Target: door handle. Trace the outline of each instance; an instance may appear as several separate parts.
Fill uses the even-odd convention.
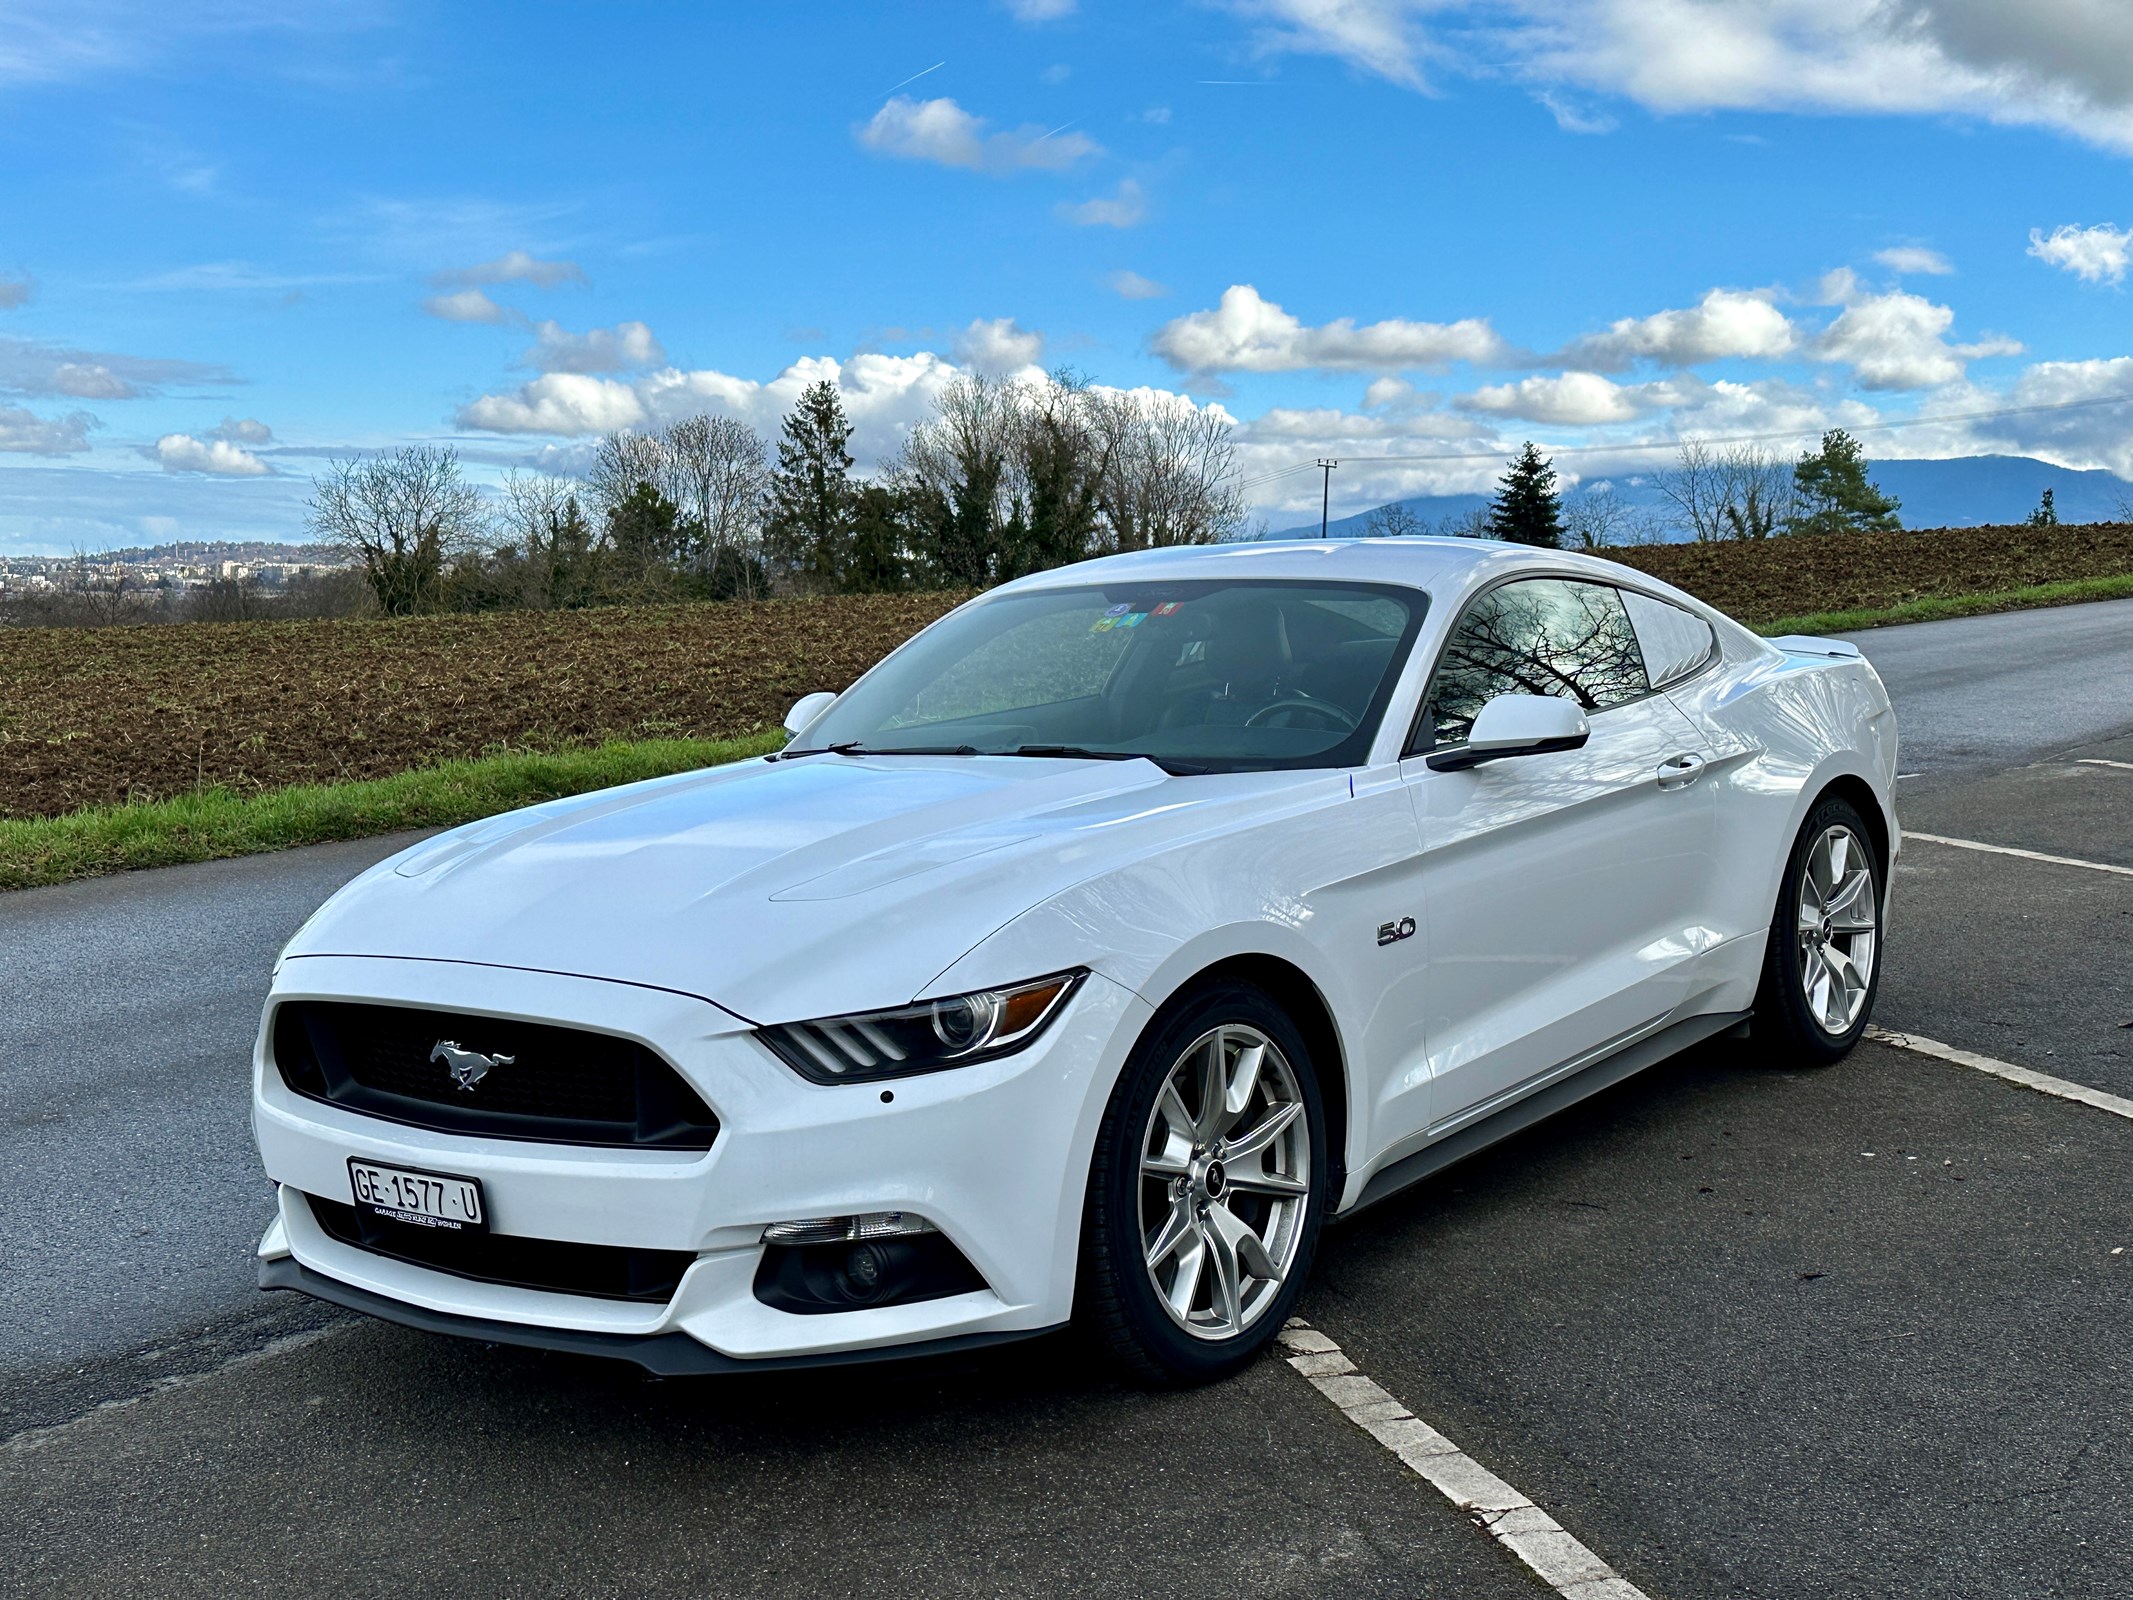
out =
[[[1681,753],[1663,762],[1656,769],[1657,784],[1663,789],[1682,788],[1694,783],[1706,765],[1705,758],[1693,753]]]

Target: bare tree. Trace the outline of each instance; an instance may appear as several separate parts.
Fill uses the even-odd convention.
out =
[[[648,485],[671,499],[666,444],[659,434],[640,434],[625,429],[602,437],[586,480],[592,502],[603,523],[642,487]]]
[[[662,466],[669,493],[694,531],[693,561],[702,575],[714,576],[726,559],[751,555],[760,538],[764,499],[769,486],[770,470],[766,442],[751,426],[732,418],[697,415],[673,423],[657,437],[664,456]]]
[[[308,525],[314,536],[351,554],[363,568],[383,611],[396,616],[435,609],[442,604],[445,573],[453,558],[480,548],[487,524],[479,493],[460,474],[456,453],[450,447],[412,446],[389,454],[331,462],[325,475],[314,480]]]
[[[1217,542],[1233,536],[1245,521],[1246,505],[1234,473],[1234,450],[1228,418],[1212,407],[1201,409],[1182,396],[1149,392],[1125,393],[1092,391],[1095,425],[1104,442],[1106,465],[1100,499],[1110,549],[1121,550]]]
[[[1562,504],[1562,523],[1571,548],[1590,550],[1627,544],[1650,542],[1647,518],[1610,488],[1598,488],[1567,497]]]
[[[1423,535],[1430,531],[1427,522],[1405,503],[1396,501],[1378,507],[1368,514],[1365,525],[1365,535],[1369,537],[1409,537]]]
[[[1696,438],[1682,443],[1676,469],[1660,477],[1659,486],[1698,542],[1768,538],[1792,515],[1794,490],[1791,464],[1758,444],[1744,443],[1715,447]]]

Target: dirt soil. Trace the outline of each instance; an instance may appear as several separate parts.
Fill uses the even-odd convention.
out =
[[[378,620],[151,625],[100,629],[0,629],[0,816],[36,816],[219,785],[242,791],[384,776],[429,763],[510,748],[553,748],[618,738],[727,737],[777,723],[801,693],[842,687],[964,595],[928,594]]]
[[[1924,597],[1992,592],[2059,581],[2133,573],[2133,523],[1949,528],[1692,545],[1635,546],[1598,552],[1683,589],[1750,626],[1821,612],[1888,607]]]
[[[431,762],[512,748],[555,748],[616,738],[725,737],[776,724],[800,693],[844,687],[890,649],[965,597],[958,593],[378,620],[155,625],[113,629],[0,629],[0,816],[36,816],[219,785],[241,791],[387,775]],[[2133,572],[2133,524],[1943,529],[1693,546],[1638,546],[1602,553],[1679,586],[1752,625],[1791,616]]]

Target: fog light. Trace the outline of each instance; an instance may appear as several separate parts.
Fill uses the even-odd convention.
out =
[[[813,1245],[905,1237],[937,1231],[933,1224],[913,1214],[901,1212],[882,1212],[847,1216],[796,1220],[770,1224],[763,1232],[761,1242],[768,1245]]]
[[[845,1262],[844,1273],[856,1297],[871,1298],[881,1290],[887,1263],[885,1253],[879,1245],[861,1244],[853,1248]]]

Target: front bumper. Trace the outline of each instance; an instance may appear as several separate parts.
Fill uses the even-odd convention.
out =
[[[881,1084],[810,1085],[757,1041],[750,1025],[697,998],[625,984],[461,963],[322,956],[290,959],[278,974],[254,1059],[254,1131],[268,1175],[282,1188],[280,1214],[260,1246],[262,1286],[294,1288],[411,1324],[496,1340],[625,1355],[659,1371],[747,1369],[1039,1333],[1068,1319],[1088,1162],[1105,1100],[1148,1008],[1131,990],[1092,975],[1041,1041],[1015,1057]],[[290,1092],[269,1058],[273,1006],[290,999],[355,1000],[525,1019],[622,1035],[660,1052],[718,1114],[720,1132],[708,1152],[574,1147],[446,1134],[367,1118]],[[481,1179],[494,1232],[538,1239],[689,1252],[696,1258],[666,1303],[621,1301],[482,1282],[392,1259],[331,1238],[301,1196],[347,1201],[349,1156]],[[767,1223],[891,1209],[915,1213],[937,1226],[974,1265],[987,1287],[937,1300],[804,1315],[765,1305],[753,1292]]]

